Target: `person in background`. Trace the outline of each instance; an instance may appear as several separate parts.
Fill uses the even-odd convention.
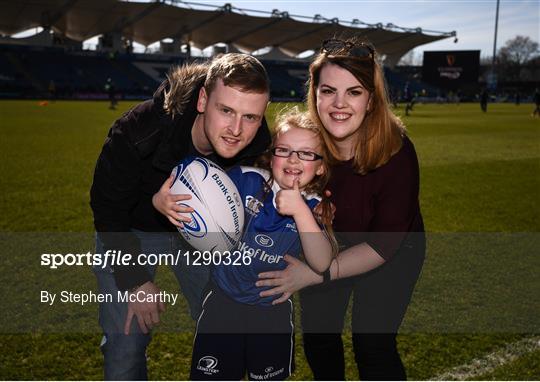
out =
[[[408,81],[405,86],[405,96],[406,100],[405,115],[408,116],[410,115],[410,111],[413,111],[413,108],[416,102],[417,97],[417,93],[415,91],[414,93],[411,91],[410,84]]]
[[[108,78],[104,88],[108,95],[109,100],[110,102],[109,109],[114,110],[116,109],[117,102],[116,95],[116,88],[114,83],[111,78]]]
[[[485,113],[487,112],[487,108],[489,96],[487,89],[483,89],[483,90],[480,96],[480,102],[481,110]]]
[[[532,114],[533,117],[537,116],[540,117],[540,91],[537,87],[533,96],[533,101],[535,104],[535,108]]]
[[[51,79],[48,86],[49,100],[50,98],[51,102],[55,102],[56,100],[56,85],[54,81],[54,80]]]

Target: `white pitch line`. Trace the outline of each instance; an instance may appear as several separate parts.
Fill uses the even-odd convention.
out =
[[[540,336],[534,336],[532,337],[527,337],[519,341],[510,344],[505,347],[483,357],[474,360],[467,364],[456,367],[447,372],[430,379],[432,380],[463,380],[472,379],[494,371],[496,368],[513,361],[522,356],[530,352],[540,349]]]

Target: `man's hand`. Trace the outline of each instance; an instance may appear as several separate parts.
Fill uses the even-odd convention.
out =
[[[128,311],[124,329],[124,334],[129,335],[132,319],[136,316],[140,328],[143,333],[147,334],[153,326],[159,323],[159,313],[165,311],[165,304],[161,301],[157,301],[155,297],[152,302],[128,302]],[[155,295],[160,293],[160,290],[153,282],[149,281],[130,293],[140,293],[141,297],[145,297],[149,294]]]
[[[190,213],[194,211],[191,207],[184,205],[178,203],[185,200],[191,199],[191,195],[185,194],[170,194],[170,189],[172,186],[174,179],[172,174],[164,183],[160,189],[152,198],[152,203],[155,209],[167,217],[170,222],[177,227],[181,227],[183,226],[182,222],[190,222],[192,218],[180,214],[184,213]]]
[[[280,190],[277,194],[275,200],[278,213],[282,215],[294,217],[296,213],[297,214],[303,211],[305,211],[308,207],[303,198],[300,192],[299,187],[299,180],[297,176],[293,182],[293,189],[289,190]]]

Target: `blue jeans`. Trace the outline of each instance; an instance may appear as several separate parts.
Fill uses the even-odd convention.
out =
[[[135,317],[131,323],[130,334],[126,336],[122,333],[127,315],[127,303],[117,302],[116,298],[118,290],[111,268],[94,267],[94,272],[97,278],[99,292],[112,294],[113,302],[100,303],[99,312],[99,322],[104,334],[100,347],[104,357],[104,380],[147,380],[146,349],[151,340],[151,335],[142,333]],[[189,305],[191,315],[193,319],[197,318],[201,311],[201,299],[203,290],[209,279],[209,268],[202,266],[187,266],[185,262],[170,266],[180,284],[181,290]],[[169,253],[176,254],[182,247],[182,241],[179,235],[168,233],[152,233],[133,230],[140,240],[142,253]],[[103,253],[103,244],[96,234],[96,253]],[[147,266],[148,270],[153,278],[157,266]],[[182,261],[186,261],[185,257],[181,256]]]

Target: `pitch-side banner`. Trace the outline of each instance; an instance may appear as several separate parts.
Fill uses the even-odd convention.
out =
[[[480,50],[471,50],[469,51],[424,51],[423,64],[423,81],[439,87],[452,88],[462,85],[475,83],[478,82],[480,61]]]

